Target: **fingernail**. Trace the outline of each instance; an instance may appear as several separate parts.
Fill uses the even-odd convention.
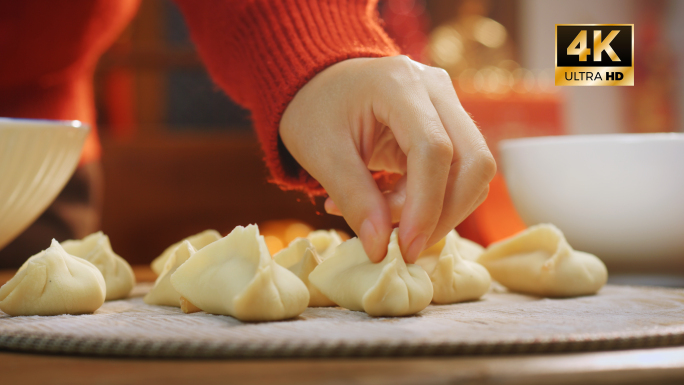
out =
[[[360,230],[360,236],[370,260],[374,262],[380,258],[377,254],[378,254],[378,241],[377,243],[378,234],[376,229],[372,222],[367,218],[362,224]]]
[[[405,257],[406,261],[410,263],[414,263],[418,258],[419,255],[423,250],[428,238],[426,234],[421,234],[416,237],[411,243],[407,251],[407,255]]]

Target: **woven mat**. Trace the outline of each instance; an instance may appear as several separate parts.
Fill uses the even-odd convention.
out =
[[[416,316],[397,318],[373,318],[363,313],[337,308],[309,308],[296,319],[278,322],[245,324],[230,317],[202,313],[184,314],[177,308],[145,305],[140,296],[150,289],[149,283],[136,286],[133,298],[105,303],[95,314],[78,316],[28,317],[9,317],[0,311],[0,349],[16,351],[138,357],[202,357],[206,358],[404,356],[473,354],[504,354],[606,350],[678,345],[684,345],[684,290],[606,285],[597,296],[568,299],[543,299],[510,293],[497,286],[480,301],[453,305],[431,305]]]

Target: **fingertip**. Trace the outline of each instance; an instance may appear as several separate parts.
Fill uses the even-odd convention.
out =
[[[324,207],[325,210],[328,214],[340,216],[342,215],[341,211],[330,197],[329,197],[325,200]]]
[[[414,263],[418,258],[420,254],[424,249],[427,241],[428,240],[428,236],[424,234],[419,234],[409,243],[404,256],[405,260],[409,263]]]
[[[375,262],[383,259],[387,246],[391,229],[391,216],[389,207],[382,193],[375,182],[371,173],[361,158],[348,151],[343,151],[339,156],[338,162],[330,166],[330,171],[318,179],[331,197],[324,204],[325,210],[331,214],[340,213],[359,238],[368,257]]]
[[[370,260],[374,263],[380,262],[386,254],[389,234],[383,234],[388,232],[386,231],[382,231],[384,226],[378,223],[374,223],[369,217],[362,223],[359,236],[366,252]]]

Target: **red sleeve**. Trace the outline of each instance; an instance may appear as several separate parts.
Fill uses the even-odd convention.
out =
[[[265,161],[271,173],[273,181],[285,190],[299,190],[314,195],[326,194],[319,183],[297,164],[279,139],[278,130],[280,120],[285,109],[298,90],[317,73],[331,65],[346,59],[358,57],[380,57],[398,54],[398,49],[379,24],[375,0],[176,0],[184,15],[194,41],[202,58],[215,82],[237,102],[251,111],[255,129],[265,155]]]

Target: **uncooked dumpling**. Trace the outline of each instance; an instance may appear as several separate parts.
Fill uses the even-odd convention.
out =
[[[379,263],[371,262],[364,250],[359,238],[353,238],[341,244],[330,258],[324,260],[309,276],[309,280],[325,295],[337,304],[350,310],[363,311],[372,316],[404,316],[414,314],[428,306],[432,299],[433,289],[430,279],[425,271],[419,266],[413,264],[405,265],[398,243],[397,229],[392,232],[386,257]]]
[[[280,265],[288,269],[301,279],[307,287],[309,291],[310,297],[308,307],[318,307],[335,306],[337,305],[324,295],[313,285],[309,281],[308,277],[315,267],[321,263],[321,259],[318,255],[312,243],[306,238],[297,238],[290,243],[288,247],[275,254],[273,258]]]
[[[476,261],[485,250],[482,246],[468,239],[460,237],[456,230],[452,230],[449,234],[451,240],[449,248],[454,250],[453,252],[459,254],[464,259],[471,261]],[[447,236],[436,243],[436,244],[425,250],[420,254],[419,258],[429,255],[437,255],[441,254],[446,242]]]
[[[113,251],[108,237],[101,232],[96,232],[80,240],[68,240],[61,243],[65,251],[71,255],[84,259],[90,262],[98,268],[104,277],[107,289],[106,300],[113,300],[126,298],[135,285],[136,281],[132,268],[125,260]]]
[[[151,265],[152,270],[158,275],[160,275],[168,258],[181,243],[186,240],[197,250],[201,249],[205,246],[222,238],[221,234],[217,230],[210,229],[188,237],[168,247],[161,255],[154,259]]]
[[[415,263],[420,266],[427,272],[432,282],[434,291],[432,301],[441,304],[448,304],[478,299],[487,292],[491,284],[491,278],[486,268],[476,262],[462,258],[458,244],[464,240],[453,230],[437,244],[443,245],[440,251],[432,247],[424,251]]]
[[[343,243],[342,239],[336,230],[318,230],[310,232],[307,237],[311,242],[321,259],[324,260],[333,255],[336,247]]]
[[[452,229],[452,232],[455,236],[454,245],[461,257],[467,260],[472,261],[476,261],[479,257],[485,250],[481,245],[468,239],[460,237],[456,231]]]
[[[515,236],[491,245],[477,261],[486,267],[494,280],[499,282],[510,290],[542,296],[553,297],[568,297],[594,294],[607,282],[607,269],[601,260],[591,254],[573,250],[560,230],[551,224],[541,224],[531,227]]]
[[[69,255],[54,238],[50,247],[29,259],[13,278],[0,288],[0,309],[6,313],[13,316],[76,314],[92,313],[104,304],[106,293],[106,286],[104,278],[99,269],[86,260]]]
[[[309,301],[309,292],[304,283],[294,274],[287,269],[277,264],[271,257],[263,238],[254,224],[246,227],[238,226],[227,236],[199,250],[172,274],[171,281],[177,292],[191,303],[206,312],[216,314],[229,315],[243,321],[273,321],[295,317],[305,310]]]
[[[180,307],[180,294],[174,288],[171,283],[170,277],[177,269],[181,265],[189,259],[196,251],[189,241],[185,240],[172,252],[167,260],[163,270],[155,282],[153,287],[144,298],[144,302],[154,305],[171,306]]]

